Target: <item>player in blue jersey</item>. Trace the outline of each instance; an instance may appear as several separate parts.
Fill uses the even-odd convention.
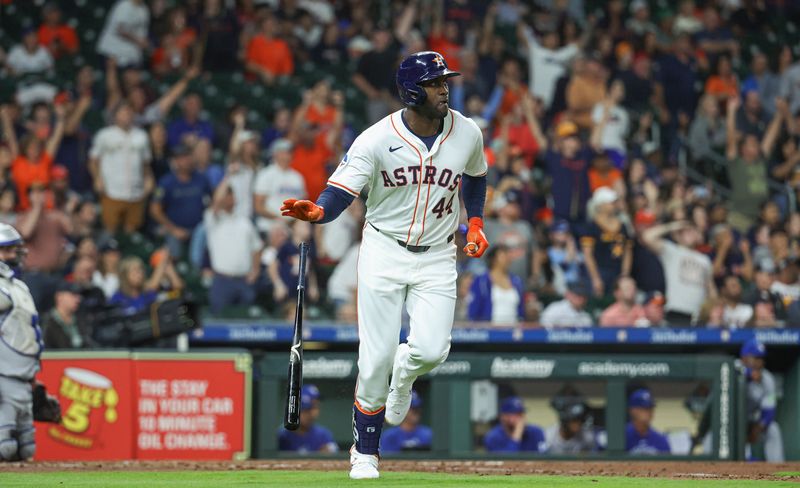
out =
[[[501,403],[500,407],[499,424],[489,431],[484,438],[484,444],[488,452],[519,452],[523,451],[543,453],[546,449],[546,445],[544,433],[540,427],[526,423],[524,403],[520,397],[512,396],[504,399]]]
[[[432,432],[430,427],[421,424],[422,404],[422,400],[414,389],[412,391],[412,397],[409,411],[404,419],[399,426],[391,428],[383,432],[381,439],[381,448],[382,452],[387,453],[405,451],[430,450],[432,442]]]
[[[279,450],[286,451],[292,451],[300,453],[329,452],[338,452],[338,447],[329,429],[315,423],[319,415],[319,392],[313,385],[306,385],[301,392],[301,408],[299,428],[295,431],[290,431],[281,427],[279,431]]]
[[[777,392],[775,380],[772,374],[764,368],[764,362],[766,351],[765,345],[754,338],[744,344],[740,351],[741,362],[745,367],[745,375],[747,383],[746,392],[746,409],[748,426],[746,450],[746,457],[751,460],[755,459],[752,452],[753,445],[757,443],[763,443],[764,457],[767,462],[783,462],[785,459],[783,442],[779,424],[775,420],[777,405]]]
[[[655,404],[652,394],[648,389],[641,388],[634,391],[629,395],[628,404],[629,422],[626,427],[626,452],[635,455],[649,455],[670,454],[670,447],[667,437],[663,434],[655,430],[651,426]]]

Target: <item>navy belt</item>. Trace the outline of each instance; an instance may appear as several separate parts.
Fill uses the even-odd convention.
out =
[[[396,241],[400,246],[404,248],[408,251],[414,253],[423,253],[428,251],[432,246],[421,246],[409,245],[402,241],[398,239]],[[455,235],[451,234],[448,237],[446,242],[449,243],[453,241]],[[382,232],[370,222],[369,225],[378,232]]]

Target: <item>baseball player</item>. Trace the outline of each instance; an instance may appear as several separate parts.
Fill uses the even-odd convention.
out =
[[[456,249],[453,238],[458,225],[461,191],[469,220],[464,251],[469,257],[480,258],[489,246],[482,229],[487,165],[484,157],[482,133],[475,123],[449,107],[448,78],[460,74],[448,69],[446,61],[438,52],[426,51],[412,54],[402,61],[396,73],[397,88],[405,108],[391,114],[367,129],[356,139],[328,181],[328,186],[316,201],[288,199],[281,208],[282,215],[318,223],[332,222],[365,188],[369,187],[366,218],[358,263],[358,304],[359,358],[353,417],[354,445],[351,451],[351,479],[378,478],[379,442],[384,419],[395,426],[402,421],[410,407],[412,386],[415,380],[445,360],[449,352],[456,297]],[[407,343],[397,346],[404,304],[410,317],[410,331]]]
[[[769,462],[783,462],[785,458],[780,427],[775,420],[776,406],[776,389],[774,377],[764,366],[765,345],[754,338],[744,344],[740,351],[741,362],[745,367],[745,374],[747,382],[746,397],[746,402],[748,425],[748,442],[746,446],[746,455],[749,460],[752,456],[752,444],[763,441],[765,459]]]
[[[631,393],[628,400],[628,411],[630,420],[626,427],[626,452],[635,455],[649,455],[670,454],[671,450],[667,437],[651,427],[655,402],[650,391],[644,388],[640,388]]]
[[[421,424],[422,406],[422,400],[419,396],[416,391],[412,390],[412,398],[410,408],[405,418],[399,426],[388,429],[383,434],[381,440],[381,450],[386,453],[392,452],[430,450],[432,443],[432,431],[430,427]]]
[[[0,323],[0,386],[0,460],[6,461],[27,460],[32,458],[35,452],[32,381],[40,368],[40,356],[43,346],[38,314],[28,287],[15,275],[26,253],[22,237],[14,227],[0,222],[0,312],[2,316]]]
[[[330,430],[323,426],[316,424],[320,412],[318,390],[312,385],[307,385],[312,388],[304,387],[301,392],[301,402],[300,425],[297,431],[290,431],[281,427],[278,434],[279,449],[285,451],[293,451],[303,454],[322,452],[338,452],[338,447]]]
[[[566,403],[558,408],[559,423],[551,426],[544,431],[548,454],[576,454],[593,452],[598,449],[595,432],[590,422],[587,422],[588,418],[587,405],[582,401],[577,400]]]
[[[544,453],[546,449],[545,435],[541,428],[526,422],[524,404],[521,398],[516,396],[504,398],[500,405],[499,423],[484,436],[484,445],[489,452],[518,452],[522,451]]]

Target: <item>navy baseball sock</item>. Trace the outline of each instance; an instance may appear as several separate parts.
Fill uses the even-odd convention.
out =
[[[373,414],[369,414],[362,412],[354,403],[353,410],[353,432],[355,448],[359,453],[364,454],[378,455],[380,437],[385,415],[385,409],[381,409],[380,411]]]

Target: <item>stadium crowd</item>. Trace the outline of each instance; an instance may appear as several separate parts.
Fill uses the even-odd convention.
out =
[[[87,347],[93,343],[92,323],[79,319],[90,307],[111,306],[125,314],[141,313],[168,290],[207,305],[213,315],[282,318],[292,313],[299,241],[313,242],[308,293],[312,316],[355,322],[355,272],[364,207],[358,200],[332,225],[317,226],[281,218],[278,210],[284,198],[316,198],[358,131],[400,107],[394,82],[396,65],[405,54],[427,49],[439,51],[462,76],[450,79],[450,104],[481,126],[490,169],[485,231],[492,246],[487,259],[461,263],[458,320],[546,326],[645,326],[774,327],[800,325],[800,148],[800,7],[783,0],[632,0],[361,1],[351,0],[119,0],[107,8],[75,0],[45,2],[0,1],[4,21],[0,38],[1,79],[0,221],[15,225],[29,244],[24,277],[51,330],[49,347]]]

